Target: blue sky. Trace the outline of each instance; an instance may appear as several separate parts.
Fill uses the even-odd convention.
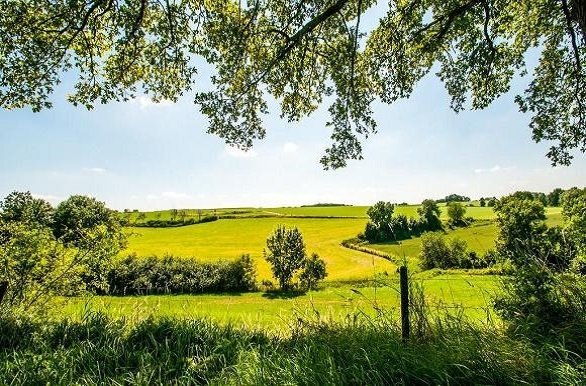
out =
[[[373,108],[380,132],[364,143],[364,160],[351,162],[344,170],[323,171],[318,161],[329,144],[327,101],[318,112],[298,123],[289,123],[280,119],[278,105],[271,101],[271,113],[265,119],[268,137],[246,153],[226,147],[221,139],[205,133],[207,122],[192,102],[193,94],[187,95],[176,104],[167,103],[155,104],[144,96],[130,102],[100,105],[91,111],[69,105],[65,100],[66,93],[71,90],[71,83],[66,79],[53,96],[54,108],[36,114],[27,109],[10,111],[0,109],[0,197],[14,190],[28,190],[55,203],[73,194],[86,194],[94,196],[116,209],[132,208],[149,209],[296,205],[320,202],[338,202],[369,205],[378,200],[415,203],[427,198],[439,198],[453,192],[473,197],[501,195],[517,190],[551,191],[555,187],[586,186],[586,158],[579,152],[572,166],[552,168],[545,156],[548,145],[533,143],[528,125],[529,116],[519,113],[512,97],[523,90],[529,78],[515,80],[512,90],[483,111],[466,111],[456,114],[449,109],[449,101],[444,86],[430,73],[419,85],[410,99],[400,101],[392,106],[376,103]]]

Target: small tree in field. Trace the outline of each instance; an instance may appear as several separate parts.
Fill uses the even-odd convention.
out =
[[[284,225],[280,225],[267,237],[267,250],[264,251],[265,259],[271,264],[271,268],[273,275],[279,282],[281,289],[287,290],[292,288],[292,279],[297,271],[303,268],[306,257],[306,253],[305,246],[302,235],[296,227],[292,228],[288,228]]]
[[[466,225],[465,219],[466,209],[461,203],[457,202],[449,202],[447,205],[447,212],[449,219],[450,225],[457,226]]]
[[[324,260],[320,258],[318,254],[315,253],[314,252],[310,258],[305,259],[304,263],[304,267],[303,271],[300,276],[300,280],[303,287],[308,290],[316,288],[318,281],[323,280],[327,275],[326,268],[326,264]]]

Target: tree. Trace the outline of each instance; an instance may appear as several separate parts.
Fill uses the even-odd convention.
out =
[[[561,200],[561,196],[564,192],[564,190],[560,188],[556,188],[551,192],[547,195],[547,205],[549,206],[556,207],[560,206]]]
[[[447,205],[447,212],[450,223],[455,226],[466,225],[465,219],[466,209],[461,203],[457,202],[449,202]]]
[[[479,201],[480,207],[484,207],[486,206],[486,202],[484,198],[482,196]]]
[[[107,274],[113,258],[126,246],[127,238],[121,226],[117,213],[107,208],[104,203],[90,197],[75,194],[58,205],[54,213],[53,232],[56,238],[67,246],[74,247],[87,255],[86,270],[83,274],[83,279],[93,290],[102,291],[107,291]]]
[[[295,273],[303,267],[306,256],[305,244],[301,233],[296,227],[288,228],[284,225],[279,225],[269,236],[266,242],[268,251],[264,250],[265,259],[271,264],[271,268],[273,275],[279,282],[281,289],[288,290],[292,288],[292,279]]]
[[[426,230],[432,231],[442,229],[442,226],[440,218],[441,211],[435,200],[427,199],[422,202],[420,207],[416,210],[421,219],[422,225]]]
[[[127,100],[145,92],[156,101],[173,100],[194,88],[199,63],[206,62],[215,68],[211,91],[202,87],[196,91],[195,102],[209,120],[208,132],[224,138],[227,143],[245,149],[266,135],[261,116],[269,112],[267,100],[272,96],[280,102],[282,115],[292,122],[313,113],[326,97],[333,93],[330,122],[332,143],[321,160],[324,167],[344,167],[349,159],[362,159],[361,140],[377,130],[370,106],[377,99],[389,104],[410,96],[418,82],[433,69],[445,84],[454,110],[485,108],[509,90],[513,78],[534,68],[524,60],[528,51],[539,45],[540,56],[524,94],[514,98],[521,111],[530,114],[534,141],[552,141],[548,156],[554,164],[570,164],[573,150],[586,151],[586,2],[582,0],[453,1],[433,0],[389,1],[387,11],[370,30],[365,30],[361,16],[378,2],[357,0],[284,1],[244,2],[232,0],[186,2],[134,0],[56,1],[0,0],[1,14],[0,108],[32,107],[35,112],[51,106],[51,93],[69,70],[78,77],[69,101],[90,108],[97,102]]]
[[[583,258],[586,257],[586,188],[583,189],[573,188],[566,191],[562,196],[561,200],[562,210],[562,214],[564,221],[564,229],[568,237],[571,237],[574,241],[579,252]]]
[[[494,207],[496,205],[497,201],[498,200],[494,197],[493,197],[488,200],[487,205],[489,207]]]
[[[30,192],[17,192],[15,191],[6,196],[3,201],[0,201],[0,220],[11,222],[20,222],[25,223],[30,226],[45,227],[50,225],[52,221],[53,207],[46,201],[32,196]]]
[[[170,212],[170,217],[171,221],[173,221],[177,218],[179,211],[176,209],[171,209]]]
[[[517,255],[525,255],[527,250],[535,254],[539,248],[540,242],[544,239],[547,228],[544,221],[546,219],[544,207],[541,201],[531,198],[519,198],[519,195],[512,194],[504,197],[497,201],[495,206],[496,222],[498,229],[497,244],[497,248],[500,254],[515,259]]]
[[[469,202],[470,198],[466,196],[455,194],[451,194],[446,196],[442,199],[436,200],[437,203],[441,203],[458,202]]]
[[[371,241],[381,241],[388,240],[391,236],[391,226],[395,205],[389,202],[379,201],[367,209],[367,214],[370,220],[367,224],[365,230],[365,237]]]
[[[315,289],[317,285],[318,281],[323,280],[327,276],[326,265],[325,261],[318,256],[320,255],[313,253],[310,258],[305,258],[303,265],[303,270],[299,277],[301,282],[302,286],[307,290]]]
[[[122,232],[117,214],[112,210],[107,208],[104,203],[97,200],[91,197],[79,195],[74,195],[59,204],[56,209],[53,217],[54,221],[53,231],[56,237],[64,242],[80,247],[85,243],[84,238],[90,232],[102,226],[116,238],[120,240],[118,242],[122,248],[125,242],[125,238]]]

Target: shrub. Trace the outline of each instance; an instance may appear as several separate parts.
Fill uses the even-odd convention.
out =
[[[452,226],[465,226],[466,224],[465,213],[466,215],[466,209],[461,203],[457,202],[449,202],[447,205],[447,212],[449,220],[449,224]]]
[[[316,288],[318,281],[323,280],[327,275],[326,268],[326,264],[324,260],[320,258],[318,254],[315,253],[314,252],[310,258],[305,259],[304,263],[303,270],[300,276],[300,281],[303,288],[307,290],[314,289]]]
[[[256,269],[254,263],[249,255],[244,255],[234,261],[202,262],[192,259],[167,256],[160,258],[155,256],[145,257],[139,257],[131,255],[117,261],[109,272],[108,279],[110,294],[117,295],[163,293],[188,293],[252,291],[256,289]]]
[[[445,237],[441,234],[437,232],[426,232],[421,237],[421,241],[420,264],[423,269],[427,269],[440,268],[444,269],[450,266],[449,262],[451,253],[450,249],[446,242]]]
[[[421,238],[421,243],[420,264],[423,269],[429,269],[438,268],[442,269],[457,268],[467,269],[486,268],[492,266],[496,260],[492,253],[488,253],[481,257],[476,252],[467,250],[467,242],[457,237],[447,241],[443,233],[435,232],[429,232],[423,234]]]
[[[503,289],[499,298],[495,299],[495,308],[502,318],[507,322],[513,331],[537,339],[550,339],[563,340],[569,349],[578,351],[582,355],[586,354],[586,348],[584,344],[586,340],[586,283],[580,275],[565,273],[557,273],[548,267],[546,263],[533,256],[526,258],[527,263],[515,270],[514,274],[503,279]]]

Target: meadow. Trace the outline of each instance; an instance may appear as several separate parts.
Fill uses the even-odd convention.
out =
[[[319,317],[325,320],[339,321],[351,316],[364,315],[374,318],[380,311],[395,319],[398,315],[399,293],[397,275],[381,278],[377,281],[364,282],[359,285],[326,285],[318,290],[305,293],[265,293],[261,292],[229,294],[175,295],[127,296],[122,297],[98,296],[67,301],[61,312],[79,319],[87,309],[103,312],[113,317],[128,317],[142,320],[151,316],[160,317],[184,317],[209,318],[217,322],[255,328],[259,326],[274,332],[280,331],[298,317]],[[492,315],[490,310],[491,300],[498,289],[499,278],[491,275],[449,274],[441,274],[435,272],[425,277],[413,277],[413,282],[421,286],[425,294],[430,309],[460,311],[472,319],[481,321]]]
[[[241,217],[224,219],[213,222],[180,227],[164,228],[128,228],[130,235],[128,247],[124,254],[135,253],[140,256],[156,255],[160,256],[171,255],[196,258],[205,261],[224,259],[234,259],[243,254],[249,254],[256,260],[260,280],[271,279],[270,267],[263,259],[266,238],[277,225],[297,226],[303,234],[307,247],[308,253],[317,253],[328,263],[328,274],[327,281],[355,281],[371,277],[378,272],[393,272],[397,269],[394,264],[381,258],[342,247],[340,243],[344,240],[354,238],[358,233],[362,232],[367,221],[366,211],[368,207],[356,206],[339,206],[335,207],[316,207],[272,208],[264,210],[240,209]],[[497,231],[492,208],[484,207],[467,207],[466,215],[475,219],[471,226],[463,228],[446,229],[447,237],[460,237],[468,243],[469,249],[481,254],[494,247]],[[416,237],[398,242],[371,244],[368,247],[394,256],[398,261],[403,258],[416,259],[420,249],[420,239]],[[547,208],[548,224],[557,226],[561,221],[561,208]],[[399,206],[395,212],[416,217],[417,206]],[[257,218],[246,218],[260,213],[273,214],[273,217]],[[445,207],[442,207],[442,219],[447,218]],[[234,213],[240,210],[232,209]]]

